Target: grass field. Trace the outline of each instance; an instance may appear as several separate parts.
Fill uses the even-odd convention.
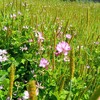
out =
[[[86,2],[66,2],[58,0],[0,0],[0,100],[28,100],[26,99],[33,100],[99,100],[100,94],[100,3]]]

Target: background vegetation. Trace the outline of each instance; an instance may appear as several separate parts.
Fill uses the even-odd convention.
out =
[[[30,100],[34,100],[34,98],[40,100],[89,100],[93,93],[100,85],[100,15],[100,4],[91,2],[90,3],[74,2],[67,2],[56,0],[0,0],[0,100],[5,100],[10,98],[12,100],[19,100],[27,98],[25,95],[24,91],[28,91]],[[55,54],[57,50],[55,49],[60,42],[64,41],[70,45],[71,49],[66,57],[62,54],[57,56]],[[43,66],[39,66],[41,58],[45,58],[48,62],[48,67],[47,65],[44,69]],[[71,35],[71,38],[66,38],[67,34]],[[39,93],[36,97],[36,88]],[[100,95],[100,94],[96,94],[98,95],[94,98],[97,99]]]

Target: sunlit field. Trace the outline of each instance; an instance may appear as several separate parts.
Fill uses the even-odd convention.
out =
[[[100,100],[100,3],[88,2],[66,2],[62,0],[0,0],[0,100]]]

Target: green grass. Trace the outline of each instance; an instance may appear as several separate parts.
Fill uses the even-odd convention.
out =
[[[5,62],[0,62],[0,86],[3,86],[3,89],[0,90],[0,99],[5,100],[9,95],[9,81],[10,83],[9,76],[9,67],[12,63],[16,66],[15,79],[14,83],[13,90],[12,100],[16,98],[23,98],[23,93],[27,88],[27,84],[30,80],[34,80],[37,82],[41,83],[44,88],[39,90],[38,100],[88,100],[91,96],[96,88],[100,85],[100,28],[100,3],[95,3],[91,2],[87,3],[77,2],[65,2],[58,0],[0,0],[0,49],[5,49],[8,53],[8,60]],[[56,45],[62,41],[66,41],[70,45],[72,49],[67,56],[70,60],[69,62],[64,62],[64,55],[55,56],[56,49]],[[45,58],[49,61],[49,65],[48,70],[39,67],[39,63],[41,58]],[[44,42],[36,42],[39,40],[36,36],[37,31],[42,33],[44,38]],[[66,34],[71,34],[72,36],[71,40],[66,39]],[[19,50],[25,45],[29,49],[25,51]],[[15,19],[10,16],[15,13]],[[28,29],[22,28],[28,25]],[[5,26],[8,30],[3,30]],[[29,42],[29,39],[32,39],[32,42]],[[42,47],[45,50],[41,50]],[[15,97],[14,94],[18,94]],[[34,73],[32,72],[34,69]]]

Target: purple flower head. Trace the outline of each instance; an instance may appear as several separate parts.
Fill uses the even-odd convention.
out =
[[[71,50],[71,49],[68,43],[64,41],[60,42],[58,45],[57,43],[56,50],[60,53],[64,53],[64,55],[67,55],[69,50]]]
[[[46,59],[42,58],[40,61],[40,62],[39,66],[45,68],[49,65],[49,63]]]
[[[72,36],[70,34],[66,34],[66,37],[67,39],[71,39]]]

